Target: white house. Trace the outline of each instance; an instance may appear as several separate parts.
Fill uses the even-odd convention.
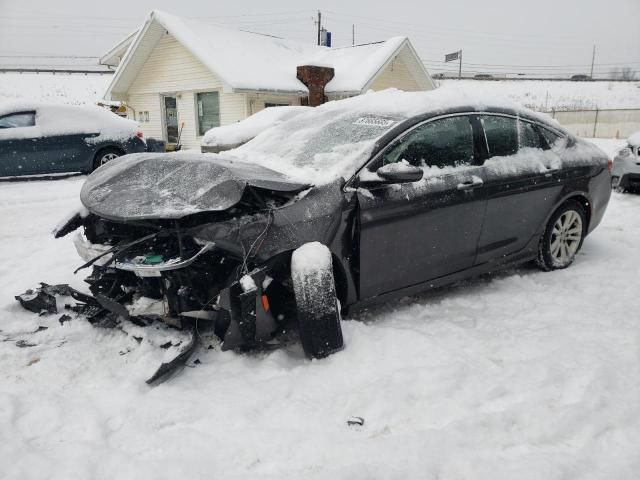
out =
[[[147,137],[163,138],[169,143],[175,143],[182,125],[181,142],[185,148],[197,148],[205,131],[212,127],[236,122],[266,107],[281,105],[317,104],[323,101],[357,95],[370,89],[377,90],[393,87],[408,91],[434,89],[434,84],[407,37],[395,37],[382,42],[339,48],[320,47],[265,35],[228,29],[194,20],[183,19],[160,11],[152,11],[139,31],[122,41],[101,59],[101,63],[118,67],[105,95],[105,99],[123,101],[127,107],[129,117],[137,120]]]

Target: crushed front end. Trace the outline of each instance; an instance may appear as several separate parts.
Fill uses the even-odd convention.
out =
[[[85,280],[91,293],[84,296],[79,309],[93,325],[113,327],[126,320],[138,325],[149,325],[159,321],[169,326],[193,332],[193,338],[181,353],[182,360],[203,333],[218,335],[223,350],[252,348],[268,345],[288,317],[290,289],[287,285],[288,255],[279,255],[290,247],[293,237],[287,233],[289,227],[274,226],[275,213],[294,200],[307,186],[294,183],[273,171],[223,160],[214,163],[201,157],[180,156],[175,158],[142,155],[105,165],[89,177],[81,192],[82,209],[65,220],[54,232],[57,238],[72,234],[77,251],[85,263],[76,270],[91,269]],[[50,302],[52,288],[43,286],[35,295]],[[22,302],[28,301],[31,296],[22,296]],[[60,288],[55,291],[76,291]]]
[[[223,238],[218,242],[194,237],[194,219],[176,220],[149,220],[131,223],[119,223],[90,214],[81,219],[73,217],[67,225],[81,225],[74,235],[74,243],[79,254],[87,262],[79,268],[91,268],[91,274],[85,279],[93,296],[104,309],[120,318],[144,323],[156,319],[176,328],[215,332],[222,340],[222,349],[251,348],[271,340],[279,325],[272,311],[270,298],[278,294],[273,275],[278,275],[278,265],[259,264],[257,252],[246,251],[244,243],[235,244]],[[233,218],[234,211],[199,217],[195,231],[202,229],[200,221],[227,227],[229,236],[236,236],[248,218]],[[248,215],[252,221],[268,226],[270,213]],[[69,227],[62,227],[56,236],[68,233]]]

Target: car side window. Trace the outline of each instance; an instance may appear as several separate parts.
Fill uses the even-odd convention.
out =
[[[35,112],[22,112],[10,114],[0,117],[0,128],[13,128],[35,126]]]
[[[518,149],[518,129],[517,120],[514,118],[491,115],[484,115],[480,117],[487,141],[490,157],[503,156],[509,156],[515,154]]]
[[[549,147],[550,148],[552,148],[557,141],[561,138],[561,136],[543,127],[540,127],[540,129],[541,133]]]
[[[405,161],[417,167],[454,167],[471,164],[474,156],[473,133],[470,121],[468,116],[459,116],[439,119],[421,125],[398,140],[383,156],[383,164],[395,163]]]
[[[519,121],[520,130],[519,133],[519,148],[530,148],[543,149],[545,146],[542,141],[539,133],[534,124],[524,121]]]

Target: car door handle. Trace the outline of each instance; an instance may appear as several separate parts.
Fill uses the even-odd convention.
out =
[[[467,190],[475,188],[484,184],[482,180],[478,178],[474,178],[474,179],[468,181],[462,182],[457,185],[457,189],[460,190]]]
[[[559,171],[559,169],[548,169],[544,171],[545,178],[546,177],[550,177],[558,173]]]

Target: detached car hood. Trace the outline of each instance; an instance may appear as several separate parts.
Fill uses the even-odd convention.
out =
[[[264,167],[227,158],[206,156],[199,154],[179,154],[138,154],[123,156],[104,165],[90,175],[82,188],[80,196],[83,205],[92,213],[111,220],[124,221],[148,219],[177,219],[200,212],[221,211],[231,208],[240,201],[247,186],[276,192],[295,193],[305,189],[308,185],[294,182],[285,175]]]

